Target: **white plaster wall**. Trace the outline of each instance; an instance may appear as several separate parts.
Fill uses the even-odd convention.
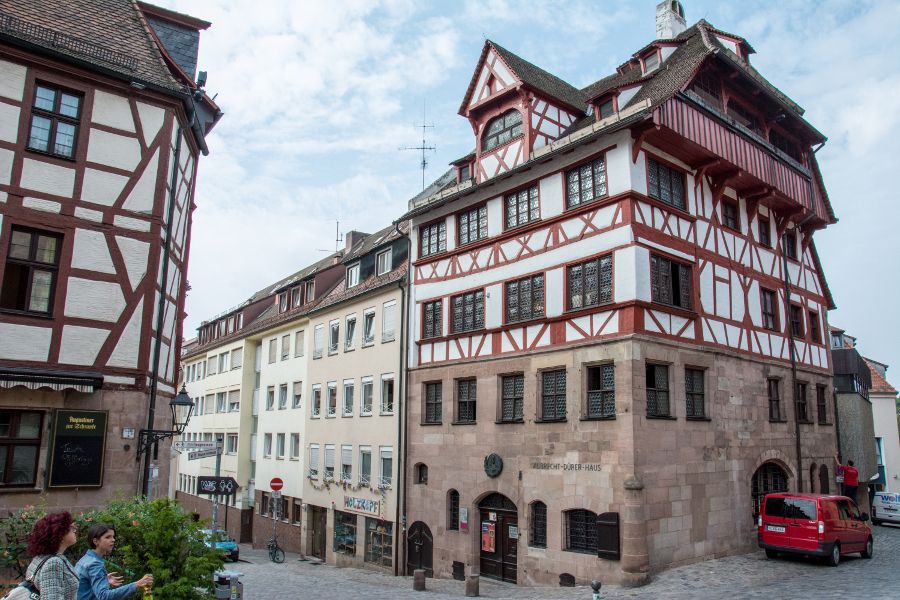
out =
[[[628,103],[640,90],[642,86],[637,85],[630,88],[623,90],[619,95],[618,100],[618,104],[619,110],[622,110]]]
[[[72,265],[75,268],[101,272],[111,274],[116,272],[110,255],[105,236],[101,232],[83,229],[76,229],[74,243]]]
[[[164,122],[165,113],[163,109],[143,102],[138,102],[137,105],[138,112],[141,123],[145,144],[149,145],[158,133]]]
[[[637,267],[636,263],[638,246],[631,246],[616,251],[614,254],[613,263],[614,283],[613,281],[614,302],[619,303],[637,298],[638,294],[636,272]]]
[[[607,184],[609,196],[631,190],[633,176],[631,172],[632,168],[631,158],[631,146],[633,142],[627,131],[611,137],[610,143],[615,143],[616,147],[606,153]]]
[[[498,196],[487,201],[487,215],[488,237],[493,237],[502,233],[505,222],[503,218],[503,196]]]
[[[149,251],[149,244],[135,239],[123,236],[116,236],[116,241],[123,258],[131,287],[135,289],[144,277],[147,270],[147,263]]]
[[[83,219],[97,223],[101,223],[103,219],[103,213],[99,211],[92,210],[81,207],[76,207],[74,210],[74,216],[77,218]]]
[[[87,160],[93,162],[129,171],[133,171],[139,163],[141,157],[140,146],[136,138],[127,137],[91,128],[88,147]]]
[[[65,316],[70,317],[83,318],[111,322],[117,321],[125,306],[125,302],[119,284],[101,281],[95,281],[74,277],[69,277],[65,308]]]
[[[54,195],[72,197],[76,170],[55,165],[34,159],[26,158],[23,162],[21,178],[21,187],[27,189]]]
[[[52,329],[48,327],[39,327],[0,322],[0,358],[11,360],[38,361],[43,362],[47,361],[52,333]]]
[[[539,181],[540,219],[547,219],[562,213],[564,209],[563,186],[563,177],[562,173],[557,173],[543,178]]]
[[[23,207],[44,212],[57,213],[61,212],[62,205],[58,202],[36,198],[26,197],[23,200]]]
[[[24,66],[6,61],[0,59],[0,96],[19,101],[23,99],[25,81],[27,71]]]
[[[145,232],[150,231],[150,223],[147,221],[117,215],[114,217],[113,222],[116,226],[136,231]]]
[[[557,267],[546,271],[545,278],[545,288],[548,292],[545,301],[545,309],[547,317],[552,317],[562,315],[565,309],[564,304],[564,293],[561,292],[565,289],[564,267]],[[548,293],[554,290],[558,291],[558,293]]]
[[[59,360],[62,364],[85,365],[93,365],[100,350],[109,333],[107,329],[94,328],[66,325],[63,329]]]
[[[0,149],[0,184],[9,184],[11,180],[11,173],[14,157],[14,152],[6,149]]]
[[[633,247],[634,254],[635,294],[635,299],[650,302],[651,298],[650,263],[650,253],[648,249],[638,246]]]
[[[143,300],[140,300],[136,305],[107,363],[108,366],[128,368],[135,368],[139,366],[138,363],[140,344],[141,325],[143,321]]]
[[[0,103],[0,140],[12,143],[17,141],[20,110],[18,107],[4,103]]]
[[[886,486],[888,491],[900,494],[900,432],[898,432],[897,417],[895,397],[889,395],[870,393],[870,399],[872,403],[874,427],[874,436],[882,438],[884,450],[883,458],[886,472]]]
[[[98,89],[94,92],[92,122],[131,132],[135,131],[131,110],[127,99]]]
[[[157,149],[124,203],[123,207],[128,210],[139,212],[152,212],[156,186],[159,151]]]
[[[117,200],[129,178],[120,175],[92,169],[86,167],[84,175],[82,186],[81,198],[83,201],[108,206],[112,206]]]
[[[499,283],[491,285],[485,287],[485,326],[489,329],[498,327],[503,324],[503,297],[502,284]]]

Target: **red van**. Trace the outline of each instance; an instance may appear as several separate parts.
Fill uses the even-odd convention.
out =
[[[856,504],[848,497],[822,494],[771,493],[765,496],[760,508],[758,523],[758,542],[769,558],[776,558],[780,552],[822,557],[832,566],[837,566],[842,555],[859,552],[863,558],[871,558],[873,554],[873,539],[868,514],[860,513]]]

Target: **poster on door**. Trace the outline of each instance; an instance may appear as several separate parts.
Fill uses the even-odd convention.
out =
[[[495,552],[495,524],[488,522],[482,522],[482,541],[481,550],[484,552]]]

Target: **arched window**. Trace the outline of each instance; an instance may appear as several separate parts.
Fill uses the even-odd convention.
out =
[[[447,497],[448,519],[447,530],[459,530],[459,493],[455,490],[450,490]]]
[[[534,501],[531,506],[531,533],[529,543],[530,546],[535,547],[546,548],[547,544],[547,509],[545,504],[540,501]]]
[[[491,120],[486,127],[483,135],[481,152],[487,152],[522,135],[522,116],[520,112],[514,108]]]
[[[809,489],[810,493],[815,493],[817,485],[816,486],[818,475],[818,469],[816,463],[811,463],[809,471]]]
[[[828,468],[825,464],[821,464],[819,470],[819,483],[820,481],[819,489],[820,493],[826,494],[830,493],[829,474]]]
[[[422,463],[415,464],[415,484],[427,484],[428,478],[428,466]]]
[[[596,554],[598,550],[597,514],[583,509],[573,509],[565,512],[565,527],[564,550],[578,552]]]
[[[759,509],[761,500],[766,494],[776,492],[784,492],[788,491],[788,477],[784,470],[776,464],[771,462],[767,462],[760,466],[754,474],[751,483],[751,493],[753,514],[754,520],[759,514]]]

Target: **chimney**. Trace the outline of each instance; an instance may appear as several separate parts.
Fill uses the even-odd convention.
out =
[[[370,234],[354,230],[346,233],[345,236],[346,247],[344,248],[348,251],[357,243],[365,238]]]
[[[656,31],[657,39],[670,39],[677,36],[687,28],[684,13],[684,8],[679,0],[665,0],[656,6]]]

